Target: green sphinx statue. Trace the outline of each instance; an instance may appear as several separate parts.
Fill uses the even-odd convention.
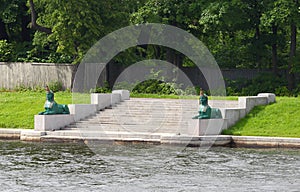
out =
[[[193,119],[215,119],[222,118],[221,111],[217,108],[211,108],[208,104],[208,97],[204,93],[202,89],[200,92],[199,102],[199,106],[198,115],[193,117]]]
[[[45,111],[39,113],[39,115],[45,115],[62,114],[70,114],[69,109],[67,105],[61,105],[56,103],[54,99],[54,93],[50,90],[48,86],[45,87],[46,93],[46,101],[44,105]]]

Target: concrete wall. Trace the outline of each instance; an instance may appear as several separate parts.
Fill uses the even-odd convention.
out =
[[[12,63],[0,62],[0,88],[13,89],[19,86],[34,87],[39,86],[43,86],[50,82],[55,82],[60,81],[63,85],[64,88],[71,88],[72,82],[72,75],[74,68],[75,70],[75,65],[69,64],[65,64],[43,63]]]
[[[29,87],[42,86],[52,81],[62,81],[64,88],[71,88],[72,82],[72,75],[75,74],[76,65],[68,64],[40,63],[16,63],[0,62],[0,88],[14,89],[15,87],[23,85]],[[258,75],[263,72],[271,72],[268,70],[263,71],[254,69],[221,69],[224,79],[238,79],[242,78],[247,79],[253,79]],[[127,68],[119,64],[109,64],[100,76],[98,82],[100,86],[104,81],[108,81],[112,86],[116,80],[121,73]],[[196,68],[180,68],[189,78],[192,83],[205,89],[208,89],[206,81],[201,71]],[[152,67],[145,71],[145,66],[142,71],[137,68],[135,74],[144,75],[152,69]],[[173,74],[164,74],[172,79]],[[184,79],[178,74],[175,75],[178,76],[178,79]]]

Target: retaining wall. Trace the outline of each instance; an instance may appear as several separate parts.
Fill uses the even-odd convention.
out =
[[[72,84],[72,75],[75,69],[75,65],[69,64],[65,64],[43,63],[14,63],[0,62],[0,88],[13,89],[19,86],[31,87],[42,86],[51,82],[55,82],[60,81],[65,89],[70,89]]]
[[[222,114],[223,119],[208,119],[210,120],[204,119],[199,119],[198,126],[196,126],[197,132],[196,130],[195,135],[216,135],[221,134],[222,130],[227,129],[234,125],[235,124],[242,118],[246,116],[255,106],[262,105],[267,105],[271,103],[275,102],[276,98],[275,94],[271,93],[261,93],[257,95],[259,96],[253,96],[239,97],[238,100],[238,108],[220,108],[220,110]]]

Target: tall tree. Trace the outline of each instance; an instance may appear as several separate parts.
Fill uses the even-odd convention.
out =
[[[299,26],[300,21],[299,4],[298,0],[277,0],[275,1],[266,1],[268,4],[268,11],[266,11],[262,18],[264,26],[268,26],[273,28],[271,28],[273,36],[277,36],[273,40],[274,42],[272,46],[273,58],[273,70],[276,71],[278,63],[276,58],[277,52],[277,46],[276,42],[278,41],[278,37],[277,33],[278,29],[284,30],[286,34],[290,34],[285,38],[287,43],[289,42],[288,52],[289,52],[288,56],[287,67],[287,78],[289,91],[295,88],[295,74],[294,76],[295,69],[295,65],[297,38],[297,26]]]
[[[0,41],[1,39],[5,39],[11,42],[19,42],[30,41],[30,30],[27,28],[30,18],[28,13],[26,4],[27,0],[3,0],[1,1],[0,12]]]

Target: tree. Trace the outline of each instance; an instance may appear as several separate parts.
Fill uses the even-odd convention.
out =
[[[29,23],[30,19],[29,15],[27,11],[26,0],[3,0],[1,1],[0,12],[0,40],[4,39],[11,43],[12,42],[19,42],[30,41],[30,35],[31,35],[30,31],[27,27],[28,23]]]
[[[37,14],[35,10],[35,6],[34,5],[33,0],[29,0],[30,9],[31,15],[31,28],[35,29],[41,32],[48,33],[46,34],[50,34],[52,33],[51,28],[40,26],[42,25],[37,24]]]
[[[296,52],[297,48],[297,24],[298,26],[300,21],[299,19],[300,15],[299,10],[299,4],[298,0],[278,0],[276,1],[268,1],[268,11],[265,12],[262,18],[263,24],[264,26],[268,26],[272,28],[272,32],[274,37],[274,43],[272,44],[273,62],[273,69],[275,73],[277,70],[277,45],[278,37],[277,35],[278,29],[285,31],[285,33],[290,35],[285,37],[287,43],[289,42],[288,52],[289,52],[288,56],[287,67],[287,74],[288,86],[289,90],[295,89],[295,76],[294,74],[296,66],[295,65]]]
[[[101,39],[104,35],[117,29],[129,25],[129,17],[130,11],[134,11],[139,4],[132,0],[113,0],[101,1],[93,0],[89,1],[83,0],[52,0],[54,1],[43,0],[37,1],[29,0],[29,4],[31,12],[31,27],[37,31],[35,34],[33,42],[38,47],[47,49],[55,44],[57,49],[54,52],[66,55],[71,56],[74,63],[79,63],[86,52],[97,40]]]

